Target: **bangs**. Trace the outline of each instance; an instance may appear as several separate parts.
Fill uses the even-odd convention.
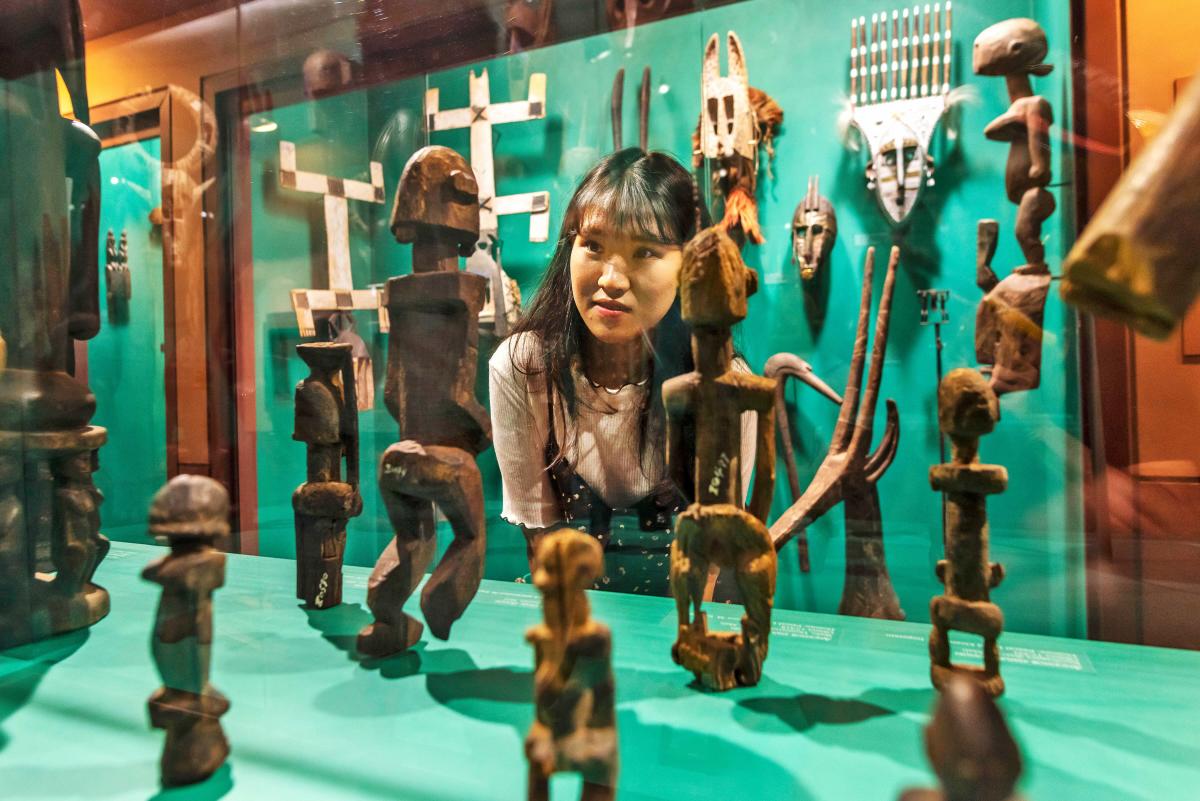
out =
[[[574,199],[577,217],[574,233],[591,229],[604,229],[620,231],[634,238],[649,240],[668,245],[682,245],[685,237],[675,200],[661,188],[652,187],[644,174],[631,169],[618,174],[609,173],[582,187]]]

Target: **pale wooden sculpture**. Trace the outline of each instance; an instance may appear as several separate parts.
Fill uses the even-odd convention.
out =
[[[900,794],[899,801],[1017,801],[1021,797],[1014,791],[1022,771],[1022,757],[1001,712],[992,699],[977,683],[961,676],[952,676],[938,699],[933,716],[925,731],[926,752],[941,785],[939,789],[909,789]]]
[[[945,587],[944,593],[931,600],[930,613],[933,628],[930,636],[931,680],[936,688],[944,690],[951,676],[959,674],[976,679],[989,695],[998,696],[1005,690],[1000,672],[998,640],[1003,628],[1003,612],[990,599],[990,590],[999,585],[1005,574],[1002,566],[990,561],[986,497],[1006,490],[1008,473],[1003,466],[979,463],[979,437],[991,432],[1000,416],[998,399],[982,375],[975,370],[960,368],[947,373],[937,391],[939,426],[952,442],[952,462],[930,468],[931,487],[946,494],[946,558],[938,562],[936,574]],[[949,633],[952,629],[980,636],[983,641],[983,668],[951,663]]]
[[[524,743],[529,765],[528,801],[549,801],[549,777],[555,772],[579,772],[583,779],[582,801],[607,801],[614,797],[618,764],[613,675],[611,663],[611,634],[607,626],[592,619],[585,591],[604,573],[602,548],[596,539],[573,529],[563,529],[543,539],[537,551],[537,566],[531,579],[543,596],[543,622],[527,630],[526,639],[535,649],[534,689],[536,717]]]
[[[867,251],[862,282],[862,294],[853,353],[841,407],[828,452],[803,495],[771,526],[771,536],[778,550],[839,503],[843,505],[845,524],[845,580],[838,614],[891,619],[905,618],[887,569],[877,483],[894,460],[899,438],[899,415],[894,401],[887,399],[886,429],[874,452],[869,452],[889,330],[889,322],[900,248],[892,247],[876,320],[875,335],[866,390],[862,391],[862,377],[865,364],[875,256],[873,247]]]
[[[810,364],[792,353],[778,353],[769,358],[764,367],[764,376],[777,382],[775,403],[776,427],[793,503],[801,497],[801,490],[792,441],[785,394],[788,378],[797,378],[840,406],[842,398],[815,374]],[[810,562],[806,531],[800,531],[796,537],[801,571],[810,572]]]
[[[747,298],[757,290],[757,273],[745,266],[736,245],[718,225],[702,231],[685,246],[680,281],[683,318],[693,327],[692,348],[696,371],[666,381],[662,390],[668,417],[668,464],[677,466],[682,456],[682,433],[690,422],[696,431],[694,470],[695,502],[677,517],[671,553],[670,582],[678,613],[678,636],[672,652],[673,658],[708,687],[719,690],[758,683],[767,651],[776,575],[776,556],[765,523],[774,490],[774,381],[734,369],[731,327],[747,315]],[[745,607],[740,633],[711,633],[701,607],[709,568],[714,565],[732,570]],[[757,412],[755,479],[749,509],[743,508],[740,414],[749,410]]]
[[[306,443],[307,479],[293,493],[296,543],[297,597],[313,608],[324,608],[340,605],[342,594],[342,569],[348,520],[362,512],[362,499],[359,490],[359,440],[352,345],[332,342],[298,344],[297,351],[312,372],[295,389],[295,428],[292,439]],[[346,462],[346,481],[342,480],[342,461]]]
[[[379,468],[379,486],[395,535],[378,560],[368,584],[367,603],[375,619],[358,634],[358,651],[370,656],[384,656],[410,647],[418,641],[423,626],[402,610],[436,553],[435,503],[452,526],[454,539],[422,590],[421,608],[433,634],[443,640],[474,596],[482,578],[486,546],[482,480],[474,458],[491,444],[489,415],[474,396],[478,346],[478,315],[484,301],[487,278],[458,270],[459,257],[468,254],[477,242],[479,221],[478,186],[466,159],[447,147],[431,146],[414,153],[401,176],[390,224],[397,241],[413,243],[412,274],[389,279],[386,290],[391,321],[385,403],[399,425],[400,441],[386,449]]]
[[[1200,244],[1200,138],[1200,80],[1192,79],[1162,130],[1128,168],[1079,237],[1063,265],[1062,297],[1082,310],[1119,321],[1148,336],[1164,339],[1178,326],[1200,291],[1200,270],[1197,266]]]
[[[91,478],[98,465],[97,452],[106,440],[106,429],[89,425],[97,402],[87,385],[73,377],[75,342],[93,337],[99,331],[99,140],[88,126],[89,106],[84,73],[84,38],[77,0],[10,0],[0,6],[0,128],[15,147],[0,158],[0,192],[21,202],[7,202],[0,218],[0,242],[4,242],[5,258],[0,261],[0,329],[7,343],[0,371],[0,561],[5,577],[0,593],[0,650],[87,626],[109,613],[109,594],[91,581],[109,543],[99,532],[99,495]],[[64,86],[75,115],[74,121],[60,115],[59,81]]]
[[[167,730],[161,761],[161,783],[168,787],[200,782],[213,774],[226,760],[230,749],[218,719],[229,710],[229,701],[209,683],[213,635],[212,592],[224,585],[225,555],[213,547],[229,535],[229,501],[225,489],[216,481],[202,476],[180,475],[168,482],[153,498],[149,516],[149,534],[170,546],[170,553],[148,564],[141,576],[163,588],[151,644],[152,654],[163,684],[148,700],[151,726]]]
[[[1026,262],[1000,281],[991,267],[999,225],[993,220],[980,220],[977,244],[977,285],[986,293],[977,310],[975,344],[977,361],[991,367],[990,383],[997,394],[1034,389],[1039,385],[1045,302],[1051,278],[1041,237],[1043,222],[1056,210],[1054,197],[1046,188],[1051,180],[1049,129],[1053,122],[1053,110],[1046,99],[1033,93],[1030,75],[1048,75],[1053,66],[1042,63],[1048,48],[1045,33],[1035,21],[1021,18],[1002,21],[984,30],[974,42],[974,70],[977,75],[1005,76],[1012,105],[984,129],[987,139],[1010,142],[1005,181],[1007,198],[1018,206],[1015,234]]]

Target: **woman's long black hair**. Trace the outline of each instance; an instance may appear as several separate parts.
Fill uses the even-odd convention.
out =
[[[567,414],[573,417],[578,405],[572,373],[573,360],[583,355],[582,338],[587,328],[573,300],[570,265],[573,244],[582,224],[595,220],[632,235],[681,246],[697,233],[697,225],[709,225],[707,210],[698,201],[693,177],[679,162],[665,153],[626,148],[604,157],[583,177],[565,212],[556,246],[547,271],[526,315],[516,326],[511,335],[535,334],[540,340],[541,363],[514,364],[514,368],[527,375],[545,375],[548,390],[562,399]],[[694,370],[690,344],[690,327],[682,320],[678,295],[668,312],[648,336],[651,359],[648,401],[641,412],[639,450],[643,452],[650,443],[665,443],[665,416],[661,386],[666,379]]]

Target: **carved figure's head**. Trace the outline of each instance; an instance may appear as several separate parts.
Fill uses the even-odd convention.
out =
[[[819,178],[814,176],[809,178],[808,190],[804,199],[796,208],[793,220],[793,261],[798,265],[802,279],[811,280],[819,268],[827,262],[837,237],[837,220],[836,213],[830,201],[819,194]]]
[[[991,432],[1000,417],[998,398],[986,379],[976,370],[968,368],[958,368],[948,373],[941,381],[938,391],[938,417],[940,430],[954,438],[976,438]]]
[[[588,605],[582,590],[590,589],[598,578],[604,574],[603,552],[599,543],[594,537],[573,529],[563,529],[543,538],[537,552],[537,566],[531,579],[543,596],[543,610],[547,626],[554,630],[561,630],[587,619]],[[567,620],[569,613],[574,619]]]
[[[553,26],[554,0],[505,0],[504,9],[504,21],[508,48],[514,52],[546,44],[552,38]]]
[[[1017,746],[1001,713],[994,702],[974,679],[955,675],[943,690],[930,723],[925,732],[926,750],[935,773],[940,778],[946,801],[1004,801],[1011,798],[1022,768],[1022,760]]]
[[[1045,32],[1036,21],[1026,18],[1013,18],[993,24],[978,35],[973,44],[973,69],[976,75],[999,76],[1027,73],[1043,76],[1050,73],[1054,67],[1043,62],[1049,50]]]
[[[55,474],[61,479],[72,482],[91,482],[91,477],[98,467],[98,458],[96,452],[91,450],[81,450],[69,454],[55,461],[54,470]]]
[[[441,146],[427,146],[415,152],[404,168],[395,196],[390,227],[397,241],[409,244],[417,239],[422,229],[450,238],[458,244],[460,255],[470,256],[479,237],[479,191],[477,181],[469,164],[461,155],[449,148]]]
[[[932,182],[934,162],[922,144],[914,138],[904,137],[884,144],[873,156],[866,170],[869,188],[875,191],[880,204],[893,221],[899,222],[905,219],[915,206],[923,184],[927,181]]]
[[[745,318],[748,312],[748,298],[757,291],[758,277],[756,272],[745,265],[738,247],[722,228],[715,226],[703,230],[685,245],[679,280],[680,284],[681,310],[684,320],[696,327],[728,328]]]
[[[230,511],[228,494],[223,486],[215,480],[204,476],[180,475],[172,479],[155,494],[149,510],[149,534],[157,540],[169,543],[195,541],[212,542],[224,539],[230,532],[229,517]]]
[[[606,0],[606,15],[610,30],[616,30],[657,21],[672,15],[691,10],[694,6],[694,0]]]
[[[315,51],[306,58],[302,68],[303,82],[306,96],[311,99],[319,99],[336,93],[351,83],[353,75],[352,64],[346,56],[333,50],[321,48]]]
[[[700,130],[700,148],[704,157],[710,159],[725,159],[738,155],[756,163],[758,147],[758,127],[750,97],[748,75],[743,49],[736,34],[730,30],[727,40],[729,75],[720,75],[720,59],[719,36],[713,33],[705,48],[702,72],[702,104]]]

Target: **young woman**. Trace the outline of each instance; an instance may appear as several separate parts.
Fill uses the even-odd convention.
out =
[[[665,414],[662,401],[662,382],[693,369],[689,330],[680,317],[677,287],[683,244],[696,233],[697,215],[692,176],[670,156],[628,148],[606,157],[583,178],[566,210],[557,246],[542,284],[525,318],[490,359],[490,395],[493,436],[503,481],[503,518],[523,528],[531,561],[540,537],[563,525],[581,528],[598,537],[606,548],[607,574],[600,587],[665,595],[671,519],[691,499],[691,464],[665,466]],[[751,451],[741,464],[752,465],[753,433],[742,438]],[[753,419],[743,419],[743,430],[752,432]]]

